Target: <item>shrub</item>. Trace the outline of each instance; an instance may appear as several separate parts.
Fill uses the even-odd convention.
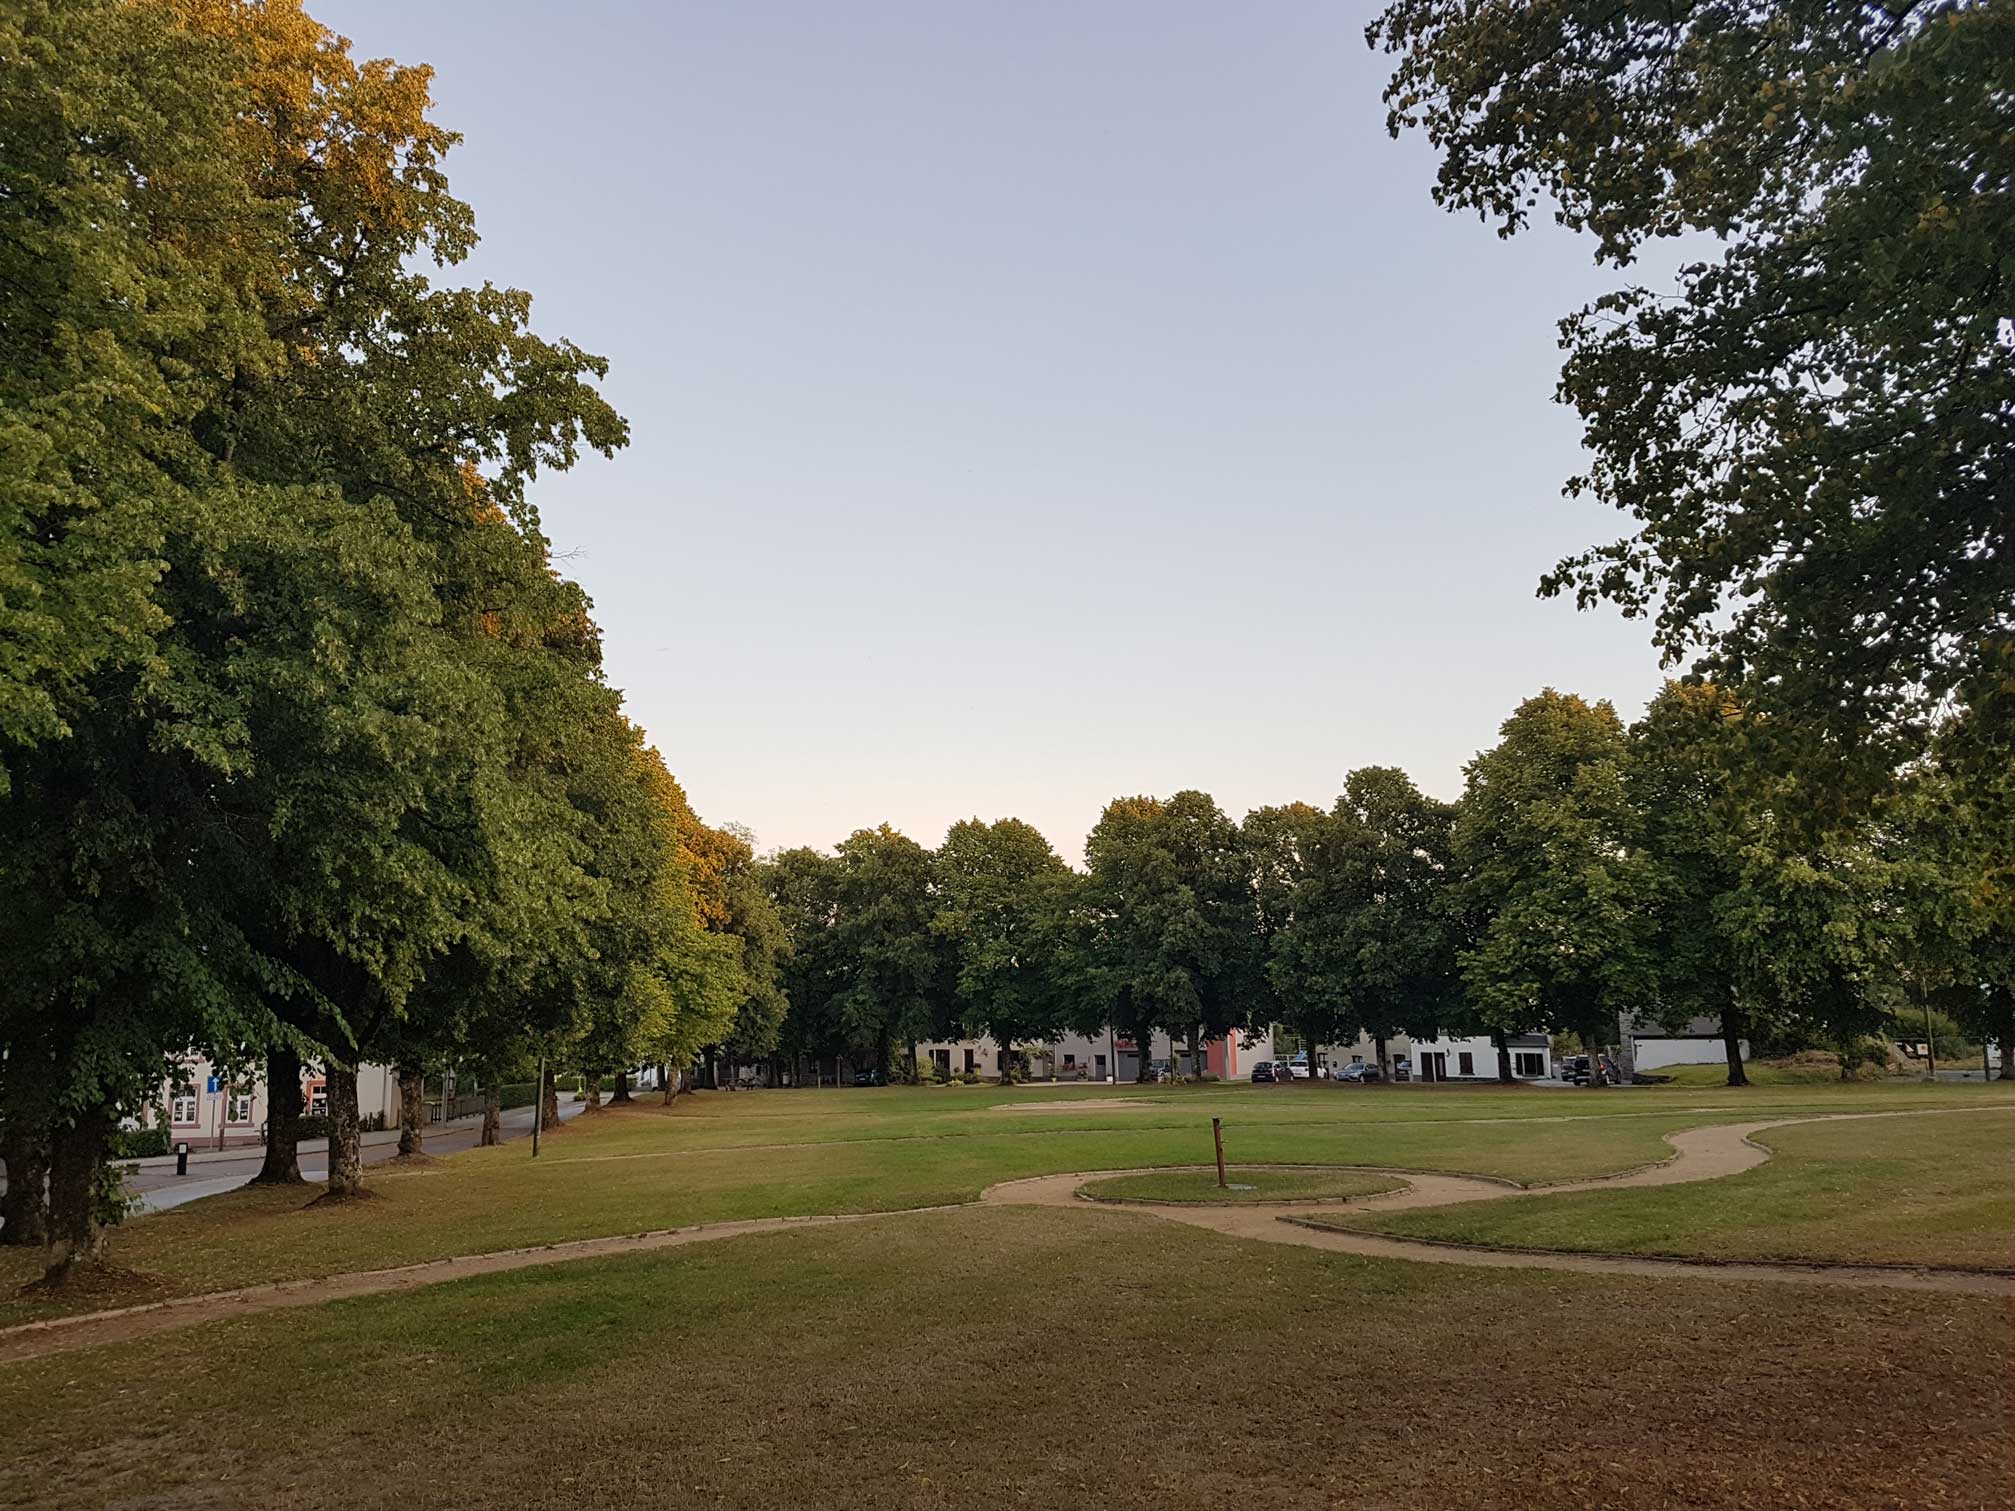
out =
[[[116,1129],[110,1140],[109,1157],[115,1160],[134,1159],[168,1155],[171,1151],[171,1140],[169,1131],[161,1126],[141,1129]]]

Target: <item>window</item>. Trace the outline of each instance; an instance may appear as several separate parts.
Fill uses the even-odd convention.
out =
[[[1063,1057],[1063,1064],[1066,1069],[1075,1068],[1076,1064],[1075,1055],[1071,1053],[1066,1053]]]
[[[172,1099],[171,1120],[174,1125],[195,1125],[198,1120],[198,1102],[194,1092],[177,1092]]]
[[[252,1120],[252,1096],[249,1091],[233,1090],[228,1096],[226,1115],[227,1123],[237,1125],[249,1124]]]
[[[1541,1077],[1545,1074],[1543,1056],[1533,1052],[1519,1052],[1514,1056],[1516,1074],[1520,1076]]]
[[[1474,1076],[1474,1061],[1472,1052],[1458,1052],[1458,1074],[1465,1077]]]

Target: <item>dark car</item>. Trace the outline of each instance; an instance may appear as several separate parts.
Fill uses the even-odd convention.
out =
[[[1251,1075],[1251,1082],[1255,1084],[1277,1084],[1281,1078],[1277,1076],[1273,1062],[1261,1061],[1254,1065]]]
[[[1335,1079],[1352,1083],[1378,1082],[1383,1077],[1379,1066],[1372,1062],[1354,1062],[1341,1068],[1336,1074]]]
[[[877,1069],[863,1069],[856,1072],[854,1083],[857,1087],[879,1087],[887,1084],[885,1073]]]

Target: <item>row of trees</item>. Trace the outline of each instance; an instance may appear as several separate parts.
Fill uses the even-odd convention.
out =
[[[2015,693],[2015,557],[2008,550],[2015,368],[2006,249],[2015,240],[2015,12],[1966,0],[1897,0],[1881,5],[1755,5],[1736,0],[1629,10],[1585,0],[1477,7],[1465,0],[1387,0],[1366,38],[1392,57],[1390,132],[1420,132],[1440,158],[1434,197],[1503,234],[1523,231],[1543,204],[1616,270],[1619,285],[1562,321],[1559,397],[1582,421],[1587,465],[1565,491],[1611,505],[1628,522],[1620,538],[1562,560],[1539,584],[1542,593],[1611,604],[1650,623],[1669,664],[1686,664],[1740,695],[1669,694],[1644,732],[1634,769],[1637,805],[1606,816],[1596,777],[1563,811],[1587,895],[1532,900],[1535,921],[1576,917],[1573,983],[1531,961],[1503,1001],[1530,989],[1618,992],[1654,980],[1738,1021],[1780,1012],[1816,1020],[1841,1034],[1865,1024],[1885,976],[1903,994],[1942,995],[1981,1030],[2009,1040],[2006,952],[2008,700]],[[1620,945],[1599,898],[1634,907],[1642,888],[1671,922],[1652,947]],[[1685,236],[1697,257],[1662,287],[1622,275],[1656,243]],[[1648,874],[1602,855],[1634,841],[1666,860]],[[1504,945],[1505,981],[1514,983],[1519,951]]]
[[[101,1221],[120,1206],[107,1146],[185,1054],[201,1051],[232,1074],[263,1067],[274,1096],[264,1180],[293,1181],[302,1065],[327,1074],[333,1198],[361,1189],[355,1067],[366,1058],[400,1066],[412,1096],[420,1070],[452,1059],[494,1084],[540,1052],[598,1075],[651,1058],[682,1065],[706,1043],[775,1032],[780,936],[746,836],[703,826],[602,677],[599,636],[583,592],[556,572],[529,493],[537,474],[622,445],[626,426],[597,392],[601,359],[533,332],[522,291],[436,286],[424,269],[458,263],[475,243],[471,210],[451,194],[440,163],[455,137],[429,119],[429,71],[363,62],[290,0],[38,0],[0,15],[0,301],[0,958],[0,1151],[8,1170],[4,1241],[48,1243],[54,1281],[97,1252]]]
[[[1072,871],[1034,828],[1017,820],[957,823],[936,853],[887,828],[858,832],[831,854],[799,849],[775,857],[768,875],[791,942],[784,1044],[811,1055],[854,1053],[889,1067],[894,1045],[961,1035],[989,1035],[1003,1048],[1110,1028],[1142,1043],[1158,1031],[1186,1044],[1280,1024],[1311,1045],[1451,1031],[1492,1036],[1509,1079],[1508,1036],[1536,1029],[1577,1033],[1587,1045],[1614,1043],[1620,1013],[1675,1027],[1711,1017],[1725,1037],[1730,1084],[1744,1083],[1741,1040],[1833,1045],[1850,1059],[1904,1011],[1935,1004],[1984,1037],[2015,1042],[2015,918],[2000,862],[2011,834],[2004,761],[1983,756],[1997,736],[1978,713],[1948,722],[1935,750],[1850,823],[1804,793],[1778,730],[1713,684],[1673,682],[1629,728],[1611,706],[1548,690],[1522,704],[1473,764],[1458,802],[1430,798],[1395,768],[1356,770],[1331,808],[1300,803],[1258,809],[1236,823],[1202,792],[1114,800],[1088,838],[1083,872]]]

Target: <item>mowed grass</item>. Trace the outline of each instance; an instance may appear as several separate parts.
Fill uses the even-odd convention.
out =
[[[1673,1255],[1719,1259],[1801,1259],[2015,1269],[2015,1109],[1947,1116],[1820,1122],[1764,1130],[1753,1137],[1773,1152],[1772,1162],[1741,1175],[1702,1183],[1635,1190],[1593,1191],[1334,1220],[1396,1234],[1539,1249]]]
[[[1730,1092],[1497,1090],[1489,1087],[1367,1088],[1303,1083],[1295,1086],[881,1089],[714,1094],[586,1116],[549,1141],[535,1162],[526,1141],[458,1154],[409,1171],[380,1166],[366,1172],[377,1199],[337,1206],[315,1204],[321,1188],[244,1189],[130,1222],[111,1236],[111,1261],[148,1281],[131,1299],[378,1268],[505,1248],[718,1221],[788,1215],[891,1210],[965,1202],[995,1182],[1040,1174],[1199,1164],[1211,1158],[1211,1117],[1223,1119],[1227,1156],[1239,1164],[1364,1165],[1480,1173],[1533,1183],[1599,1176],[1664,1158],[1663,1133],[1702,1123],[1811,1111],[2015,1103],[2015,1087],[1814,1088]],[[118,1296],[22,1294],[40,1266],[37,1253],[0,1248],[0,1325],[116,1303]]]
[[[1227,1170],[1227,1185],[1220,1188],[1215,1170],[1156,1171],[1090,1182],[1082,1188],[1082,1193],[1098,1200],[1184,1204],[1229,1204],[1299,1200],[1342,1200],[1398,1189],[1405,1183],[1398,1177],[1367,1172],[1236,1166]]]
[[[969,1209],[732,1240],[666,1253],[581,1262],[218,1324],[0,1370],[0,1506],[308,1511],[380,1504],[534,1508],[948,1506],[1602,1508],[2002,1507],[2015,1451],[2015,1372],[1998,1340],[2015,1330],[2015,1304],[1981,1299],[1443,1269],[1237,1242],[1122,1209]]]

